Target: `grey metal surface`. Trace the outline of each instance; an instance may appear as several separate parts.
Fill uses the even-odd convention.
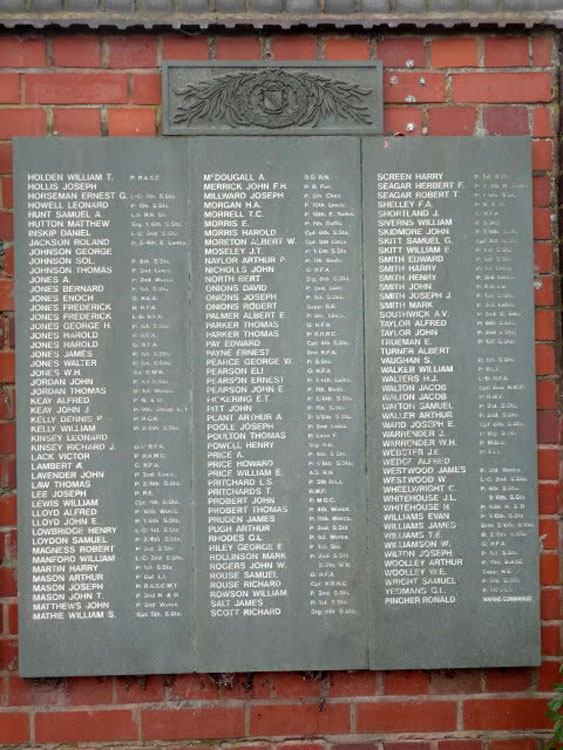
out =
[[[202,406],[195,411],[194,489],[197,502],[196,577],[197,581],[196,666],[201,671],[358,668],[366,665],[366,538],[360,181],[360,144],[356,138],[253,138],[189,138],[190,206],[193,256],[194,403]],[[227,219],[227,239],[246,241],[225,251],[202,220],[216,192],[246,194],[237,218]],[[221,524],[213,520],[220,508],[230,509],[234,522]],[[215,313],[212,301],[220,286],[225,290]],[[221,362],[235,372],[228,383],[222,375]],[[211,462],[220,450],[223,470]]]
[[[534,330],[531,206],[530,138],[363,139],[367,387],[371,597],[370,665],[379,668],[431,668],[539,664],[539,601],[536,496]]]
[[[59,6],[46,8],[44,0],[32,0],[28,3],[16,3],[12,0],[0,0],[0,22],[7,27],[29,24],[35,27],[85,25],[95,28],[106,25],[121,28],[140,26],[151,28],[155,26],[178,28],[189,26],[204,28],[216,26],[230,28],[238,26],[290,28],[300,26],[314,27],[324,25],[340,28],[351,26],[370,28],[385,26],[395,27],[407,24],[419,27],[492,24],[501,27],[511,24],[531,26],[545,24],[559,27],[563,25],[563,7],[560,0],[445,0],[397,0],[393,4],[386,0],[326,0],[323,6],[316,0],[254,0],[245,3],[241,0],[172,0],[156,0],[148,5],[141,2],[137,5],[119,0],[97,0],[93,8],[78,7],[69,0]]]
[[[190,509],[189,372],[187,297],[188,260],[185,242],[186,151],[170,140],[140,139],[17,139],[16,140],[17,344],[18,422],[18,482],[20,537],[20,675],[39,676],[172,672],[193,669],[190,641],[193,624],[191,561],[193,522]],[[101,198],[83,196],[99,192],[112,194]],[[77,209],[77,203],[102,206]],[[56,218],[69,212],[77,218]]]
[[[172,62],[163,64],[163,132],[167,135],[304,135],[373,134],[383,132],[382,66],[380,62],[353,63],[208,63]]]
[[[19,139],[16,143],[18,474],[20,541],[20,669],[22,676],[362,668],[384,669],[509,666],[539,663],[538,546],[535,461],[530,140],[526,138],[277,137],[140,139]]]

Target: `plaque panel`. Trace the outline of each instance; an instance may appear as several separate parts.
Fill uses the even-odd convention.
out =
[[[536,508],[535,395],[530,143],[528,138],[364,139],[363,146],[368,440],[371,594],[370,665],[382,669],[539,664],[538,546]]]
[[[138,673],[190,670],[194,663],[191,643],[193,628],[192,534],[190,444],[188,272],[185,151],[174,142],[154,139],[20,139],[16,145],[16,227],[18,435],[18,474],[20,538],[20,673],[24,676],[41,676]]]
[[[310,63],[214,62],[163,62],[163,131],[165,135],[321,135],[341,134],[356,135],[382,133],[383,127],[382,67],[381,62],[345,63]]]
[[[396,139],[348,136],[285,137],[275,136],[155,139],[19,139],[16,143],[16,263],[21,675],[32,676],[279,670],[441,668],[537,664],[539,660],[538,543],[536,523],[530,145],[529,138]]]
[[[191,245],[193,262],[194,390],[195,414],[194,491],[197,498],[196,522],[197,614],[197,667],[203,671],[238,670],[353,668],[365,665],[366,601],[365,579],[366,541],[361,224],[360,145],[358,139],[342,138],[198,138],[189,140]]]

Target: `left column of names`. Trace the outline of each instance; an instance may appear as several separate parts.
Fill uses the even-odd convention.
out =
[[[185,161],[169,145],[126,141],[101,150],[70,140],[51,144],[47,150],[32,140],[18,146],[26,168],[19,175],[18,254],[18,332],[19,436],[20,444],[19,483],[25,562],[22,569],[24,662],[37,674],[57,675],[63,653],[64,673],[93,674],[107,670],[106,658],[115,673],[132,671],[160,671],[163,667],[156,629],[165,627],[168,644],[175,641],[174,666],[190,667],[189,589],[190,539],[189,359],[188,268],[186,237]],[[82,647],[67,651],[68,639]]]

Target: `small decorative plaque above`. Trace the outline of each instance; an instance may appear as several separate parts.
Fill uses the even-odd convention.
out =
[[[163,64],[164,114],[163,132],[167,135],[235,135],[239,134],[280,135],[298,134],[309,135],[364,135],[381,133],[383,125],[382,106],[382,68],[379,62],[355,63],[264,63],[172,62]]]

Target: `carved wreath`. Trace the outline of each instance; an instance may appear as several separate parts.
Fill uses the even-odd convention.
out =
[[[345,81],[337,80],[304,71],[292,72],[277,68],[264,70],[235,72],[216,77],[210,80],[177,88],[175,92],[180,99],[173,118],[174,123],[182,123],[188,126],[196,121],[223,122],[232,127],[241,126],[254,126],[274,129],[294,126],[316,126],[321,119],[329,118],[349,120],[362,124],[371,124],[369,108],[364,104],[364,99],[373,91]]]

